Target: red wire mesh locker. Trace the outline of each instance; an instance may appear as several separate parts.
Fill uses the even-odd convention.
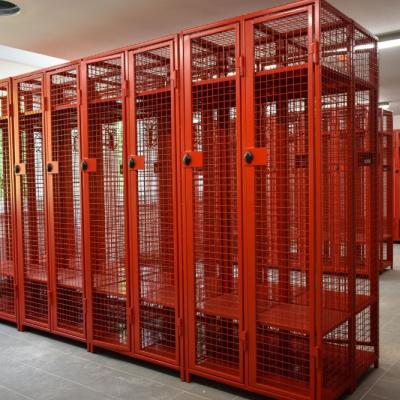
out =
[[[380,272],[384,272],[388,268],[393,269],[393,114],[389,111],[380,109],[378,113],[379,133],[380,169],[380,188],[379,192],[381,196],[381,227],[382,233],[380,253]]]
[[[21,300],[21,322],[25,325],[31,325],[45,329],[49,329],[49,313],[48,260],[46,238],[46,200],[44,170],[44,134],[43,111],[43,74],[37,74],[14,80],[14,96],[15,114],[14,125],[15,129],[14,140],[17,206],[17,224],[18,228],[17,247],[20,276]]]
[[[79,70],[77,65],[71,65],[46,73],[46,101],[47,105],[46,116],[47,127],[46,144],[46,154],[47,190],[49,217],[49,245],[51,280],[52,322],[52,329],[57,332],[79,338],[84,338],[83,281],[81,227],[81,196],[80,173],[79,96]]]
[[[246,127],[243,131],[243,166],[245,269],[248,275],[249,287],[248,291],[249,371],[249,384],[268,394],[285,398],[311,398],[313,394],[313,357],[310,351],[315,345],[313,320],[315,313],[312,291],[314,278],[310,264],[310,199],[311,184],[309,158],[312,154],[309,134],[312,130],[313,114],[313,66],[312,59],[313,7],[307,6],[259,16],[245,22],[246,66]],[[334,321],[328,321],[324,329],[331,329]]]
[[[13,185],[11,165],[12,161],[12,134],[11,107],[12,101],[10,80],[0,81],[0,179],[2,183],[0,187],[0,318],[10,320],[16,323],[16,304],[15,289],[17,282],[14,254],[14,228]]]
[[[104,346],[116,349],[125,350],[129,349],[128,312],[130,312],[125,234],[125,219],[124,162],[125,146],[124,142],[125,120],[125,94],[124,57],[120,54],[90,61],[85,61],[82,65],[83,78],[82,149],[82,163],[84,191],[84,202],[85,249],[87,253],[88,279],[90,290],[87,297],[90,302],[90,312],[88,332],[88,340],[93,339],[94,345]]]
[[[377,363],[378,341],[377,335],[378,291],[377,273],[378,269],[378,246],[377,149],[377,40],[363,31],[360,27],[323,1],[321,6],[318,36],[320,40],[320,62],[317,69],[317,97],[320,101],[320,108],[317,112],[317,122],[322,132],[316,146],[317,182],[321,182],[321,186],[317,188],[317,217],[322,216],[321,225],[317,230],[317,266],[320,262],[323,269],[317,271],[317,297],[321,302],[317,309],[317,398],[337,398],[348,389],[355,388],[358,378],[372,365]]]
[[[393,241],[400,242],[400,130],[394,130],[393,133],[393,215]]]
[[[185,131],[183,149],[184,180],[186,193],[185,213],[186,219],[185,247],[188,279],[187,298],[187,335],[188,367],[189,371],[239,382],[243,380],[243,347],[244,343],[242,313],[242,276],[239,214],[241,205],[240,198],[240,138],[239,134],[240,116],[239,25],[233,24],[209,30],[184,34],[184,78],[185,98],[184,123]]]
[[[177,349],[178,343],[179,320],[177,270],[178,266],[177,253],[177,212],[176,208],[175,123],[175,82],[175,41],[169,41],[132,51],[129,55],[131,93],[129,110],[131,127],[128,139],[129,152],[130,186],[133,190],[130,199],[133,232],[130,243],[133,263],[135,304],[135,348],[137,353],[174,364],[179,362]]]

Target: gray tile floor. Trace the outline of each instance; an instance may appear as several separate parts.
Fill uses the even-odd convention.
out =
[[[112,353],[100,352],[95,354],[87,353],[83,346],[35,332],[18,333],[14,327],[6,324],[0,324],[0,400],[157,400],[219,400],[262,399],[260,397],[242,392],[220,385],[197,380],[189,384],[183,383],[176,374],[137,361],[133,361]],[[381,277],[381,354],[380,369],[372,371],[364,378],[356,392],[344,399],[349,400],[359,400],[400,399],[400,245],[395,248],[395,270],[384,273]]]

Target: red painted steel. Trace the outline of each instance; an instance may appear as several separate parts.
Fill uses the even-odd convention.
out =
[[[90,348],[93,344],[126,351],[130,349],[130,339],[129,324],[131,317],[131,312],[128,270],[126,211],[127,205],[125,189],[126,166],[125,123],[125,98],[127,91],[125,76],[125,59],[124,54],[120,53],[97,59],[85,60],[81,65],[82,93],[82,156],[81,167],[83,175],[83,191],[84,237],[87,271],[86,269],[88,308],[88,339]]]
[[[393,239],[396,243],[400,241],[400,130],[394,130],[393,133],[393,215]]]
[[[23,323],[87,341],[89,351],[98,346],[180,370],[187,382],[193,374],[280,399],[333,399],[354,388],[360,376],[378,361],[378,273],[383,255],[389,256],[389,245],[379,245],[389,234],[382,221],[389,221],[390,142],[377,134],[377,39],[324,1],[305,0],[181,32],[177,35],[85,59],[77,63],[14,79],[14,150],[17,169],[15,178],[18,273],[22,296],[19,306]],[[387,208],[376,190],[383,183]]]
[[[51,284],[50,289],[52,304],[52,330],[64,334],[81,339],[85,338],[83,262],[81,230],[81,197],[79,104],[80,100],[79,69],[77,63],[51,71],[46,74],[46,171],[49,225],[48,229],[50,277]]]
[[[14,147],[16,188],[17,250],[19,267],[21,324],[50,330],[49,300],[48,251],[46,237],[46,200],[44,166],[45,153],[44,134],[44,125],[43,74],[33,74],[13,81],[14,111]]]
[[[129,119],[128,142],[129,197],[131,229],[130,243],[132,272],[134,315],[137,322],[134,326],[134,353],[178,365],[181,328],[178,285],[177,218],[176,177],[176,107],[176,42],[171,40],[136,49],[129,53],[129,88],[128,111]]]
[[[13,161],[12,114],[12,95],[11,80],[0,81],[0,176],[1,181],[0,194],[0,318],[14,322],[17,322],[17,314],[16,291],[18,282],[17,277],[14,248],[15,242],[14,209],[14,186],[12,165]]]
[[[378,115],[379,128],[378,129],[379,141],[380,167],[380,188],[379,192],[381,196],[381,204],[380,208],[381,214],[380,220],[382,221],[381,228],[381,236],[380,259],[381,263],[380,268],[380,272],[384,272],[388,268],[393,269],[393,223],[394,219],[393,212],[393,180],[394,176],[393,169],[393,113],[387,110],[380,109]]]
[[[241,233],[241,200],[240,177],[241,152],[240,139],[240,62],[239,24],[232,23],[221,27],[184,35],[184,88],[185,92],[184,129],[182,163],[184,168],[186,229],[184,247],[186,251],[187,289],[187,336],[188,368],[190,372],[200,372],[238,382],[244,382],[244,370],[243,349],[246,338],[243,320]],[[194,152],[202,153],[202,162],[192,163]]]

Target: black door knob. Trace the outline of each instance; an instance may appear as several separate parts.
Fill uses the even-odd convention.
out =
[[[186,153],[183,158],[183,160],[182,160],[184,165],[188,166],[190,165],[192,160],[191,156],[187,153]]]
[[[50,163],[48,163],[47,166],[47,172],[51,172],[53,169],[53,165]]]
[[[88,169],[88,165],[87,161],[82,161],[81,166],[82,170],[85,171]]]
[[[14,171],[16,174],[20,173],[21,169],[20,165],[15,165],[14,170]]]
[[[130,169],[131,169],[135,168],[136,162],[135,164],[135,159],[131,157],[129,160],[128,165]]]
[[[250,151],[246,151],[244,154],[244,160],[245,160],[247,164],[249,164],[253,161],[254,157],[253,153]]]

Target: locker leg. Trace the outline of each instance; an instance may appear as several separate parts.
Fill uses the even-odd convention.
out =
[[[94,353],[94,348],[93,343],[88,342],[87,345],[87,351],[91,353]]]
[[[376,360],[374,364],[374,368],[377,369],[379,368],[379,360]]]
[[[24,332],[25,330],[25,326],[22,324],[17,324],[17,330],[21,332]]]

